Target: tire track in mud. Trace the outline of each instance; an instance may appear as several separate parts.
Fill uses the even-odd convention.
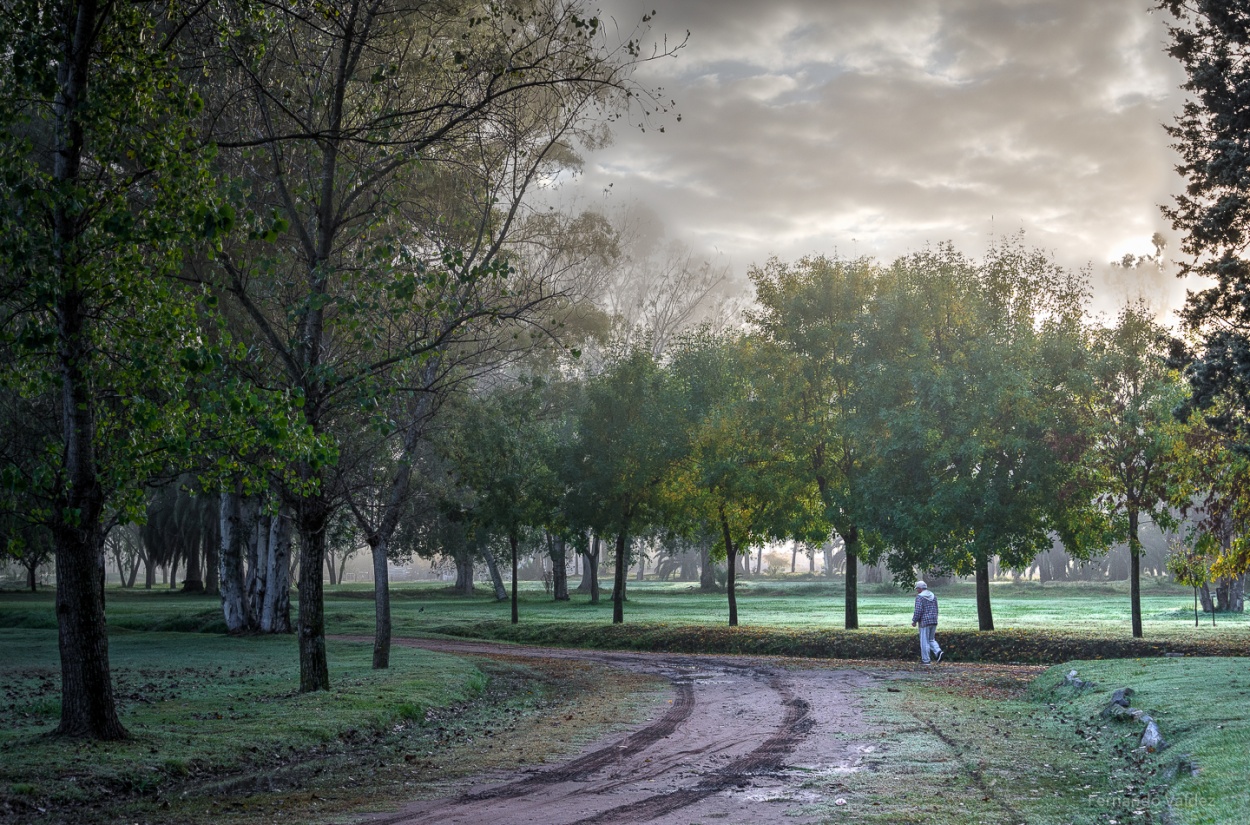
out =
[[[690,683],[674,681],[676,692],[672,707],[656,722],[628,736],[621,743],[596,750],[554,769],[540,772],[518,781],[477,793],[466,794],[454,801],[464,803],[527,793],[536,787],[584,779],[609,766],[636,755],[658,741],[672,734],[691,714],[695,707],[694,689]]]
[[[603,811],[592,816],[577,821],[572,825],[615,825],[619,823],[641,823],[650,821],[701,801],[717,793],[746,784],[754,776],[780,770],[784,761],[812,728],[813,722],[809,717],[810,705],[806,700],[795,698],[790,684],[773,675],[769,681],[769,686],[780,694],[786,713],[778,729],[755,749],[721,769],[706,776],[693,787],[658,795]]]

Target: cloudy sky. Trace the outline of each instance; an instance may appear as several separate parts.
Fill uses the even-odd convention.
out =
[[[1026,241],[1074,267],[1092,263],[1101,304],[1114,305],[1130,286],[1108,274],[1107,262],[1128,253],[1150,253],[1152,232],[1172,234],[1157,209],[1181,186],[1163,127],[1180,105],[1181,71],[1163,51],[1166,34],[1162,14],[1150,12],[1151,0],[780,0],[611,0],[602,10],[623,25],[655,8],[652,36],[691,37],[677,58],[648,65],[637,78],[676,99],[682,122],[658,119],[645,131],[621,129],[613,146],[590,155],[584,173],[568,190],[585,202],[641,203],[658,213],[668,232],[728,264],[737,275],[773,254],[790,259],[809,253],[875,256],[883,260],[948,239],[968,254],[981,254],[992,237],[1024,230]],[[1184,287],[1169,276],[1148,281],[1147,293],[1159,305],[1179,303]]]

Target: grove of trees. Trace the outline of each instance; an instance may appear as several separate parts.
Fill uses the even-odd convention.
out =
[[[61,735],[109,739],[125,736],[111,691],[103,581],[107,549],[120,571],[182,566],[186,590],[217,592],[231,633],[296,633],[302,691],[329,690],[322,573],[348,550],[368,548],[375,590],[374,668],[390,664],[389,564],[414,555],[452,560],[461,592],[471,589],[475,562],[487,564],[497,598],[507,598],[499,561],[511,567],[512,622],[521,621],[516,589],[522,556],[541,552],[554,569],[553,599],[567,599],[566,561],[578,554],[595,602],[601,560],[612,562],[613,622],[625,621],[629,571],[645,548],[661,542],[696,558],[707,589],[722,559],[731,625],[739,622],[734,581],[765,542],[840,549],[844,563],[843,626],[857,629],[860,566],[975,577],[980,629],[992,630],[991,567],[1027,571],[1060,548],[1077,561],[1098,559],[1117,541],[1128,543],[1132,633],[1140,636],[1141,523],[1185,524],[1186,571],[1207,569],[1225,606],[1238,605],[1246,568],[1246,426],[1249,397],[1245,178],[1214,162],[1249,138],[1236,114],[1250,84],[1236,22],[1173,1],[1175,53],[1190,73],[1194,101],[1172,130],[1193,185],[1170,212],[1195,263],[1217,286],[1191,296],[1182,340],[1136,303],[1111,320],[1090,317],[1088,281],[1011,236],[975,259],[943,244],[890,261],[813,256],[752,267],[753,299],[738,316],[715,263],[639,228],[646,216],[540,209],[535,194],[609,140],[611,122],[646,127],[674,105],[632,72],[681,48],[647,43],[649,14],[623,35],[578,2],[526,0],[505,4],[409,0],[111,3],[13,0],[0,18],[0,319],[0,551],[30,568],[54,557],[62,678]]]

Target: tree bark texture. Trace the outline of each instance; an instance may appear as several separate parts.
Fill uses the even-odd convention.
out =
[[[64,482],[50,518],[56,557],[56,609],[62,681],[60,735],[108,740],[121,739],[128,734],[118,719],[111,680],[103,594],[104,559],[103,538],[100,522],[104,499],[94,445],[96,434],[95,407],[88,377],[92,351],[89,311],[72,255],[82,230],[77,210],[71,210],[66,198],[58,198],[52,217],[53,264],[59,283],[55,300]],[[54,126],[53,177],[56,186],[68,189],[78,180],[86,143],[80,108],[86,101],[91,53],[104,12],[95,0],[83,0],[57,7],[64,16],[54,23],[61,38],[56,94],[53,109]]]
[[[291,633],[289,563],[291,551],[291,536],[289,512],[283,510],[270,518],[267,546],[268,550],[265,560],[266,570],[266,585],[260,617],[260,629],[262,633]]]
[[[1128,508],[1128,518],[1130,566],[1130,593],[1132,634],[1134,638],[1143,638],[1140,594],[1140,566],[1142,549],[1138,533],[1139,514],[1137,508],[1132,507]]]
[[[600,600],[598,571],[600,562],[601,544],[600,538],[597,534],[592,536],[588,551],[583,554],[582,577],[576,592],[590,594],[590,604],[598,604]]]
[[[727,569],[727,596],[729,612],[729,627],[738,627],[738,617],[736,599],[736,562],[737,554],[734,547],[728,522],[722,507],[720,517],[728,562]]]
[[[263,613],[265,596],[268,580],[269,539],[271,530],[271,516],[262,513],[258,510],[253,526],[249,533],[248,556],[248,566],[246,580],[247,604],[250,629],[259,630],[261,617]],[[257,500],[257,508],[261,503]]]
[[[843,536],[845,547],[845,579],[844,622],[845,630],[858,629],[858,529],[852,526]]]
[[[700,572],[699,579],[700,583],[699,588],[701,592],[712,592],[716,590],[715,567],[710,556],[710,544],[704,543],[699,546]]]
[[[373,669],[389,669],[389,656],[391,647],[392,621],[389,591],[389,546],[386,539],[380,536],[375,536],[371,548],[374,582],[375,618],[375,632],[372,665]]]
[[[220,532],[222,545],[219,558],[220,567],[219,574],[221,603],[227,632],[233,634],[243,633],[248,629],[243,562],[245,538],[241,496],[236,492],[223,492],[220,497]]]
[[[452,556],[456,571],[456,578],[454,590],[458,595],[470,595],[474,594],[473,569],[474,563],[472,549],[465,544],[453,551]]]
[[[487,565],[492,582],[496,601],[505,601],[508,597],[507,591],[504,585],[494,555],[484,544],[479,544],[478,547],[480,553]]]
[[[315,494],[299,500],[295,512],[297,529],[300,537],[297,634],[300,663],[300,692],[328,690],[330,686],[325,640],[323,568],[326,560],[326,528],[330,516],[329,507],[321,495]]]
[[[550,556],[553,564],[553,601],[569,601],[567,566],[567,546],[564,537],[555,537],[552,539]]]
[[[627,575],[627,533],[623,530],[617,534],[614,584],[613,597],[613,624],[623,623],[623,605],[625,598],[625,590]]]
[[[509,541],[511,560],[511,623],[516,625],[519,621],[518,600],[518,539],[515,532],[509,532]]]
[[[980,554],[975,561],[975,579],[977,610],[979,630],[984,631],[994,630],[994,625],[990,599],[989,576],[989,561],[987,556]]]

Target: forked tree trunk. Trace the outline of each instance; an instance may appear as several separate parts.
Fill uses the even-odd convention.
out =
[[[599,536],[595,534],[592,538],[587,552],[582,554],[582,577],[576,592],[590,594],[590,604],[598,604],[600,599],[598,571],[600,559],[601,543]]]

